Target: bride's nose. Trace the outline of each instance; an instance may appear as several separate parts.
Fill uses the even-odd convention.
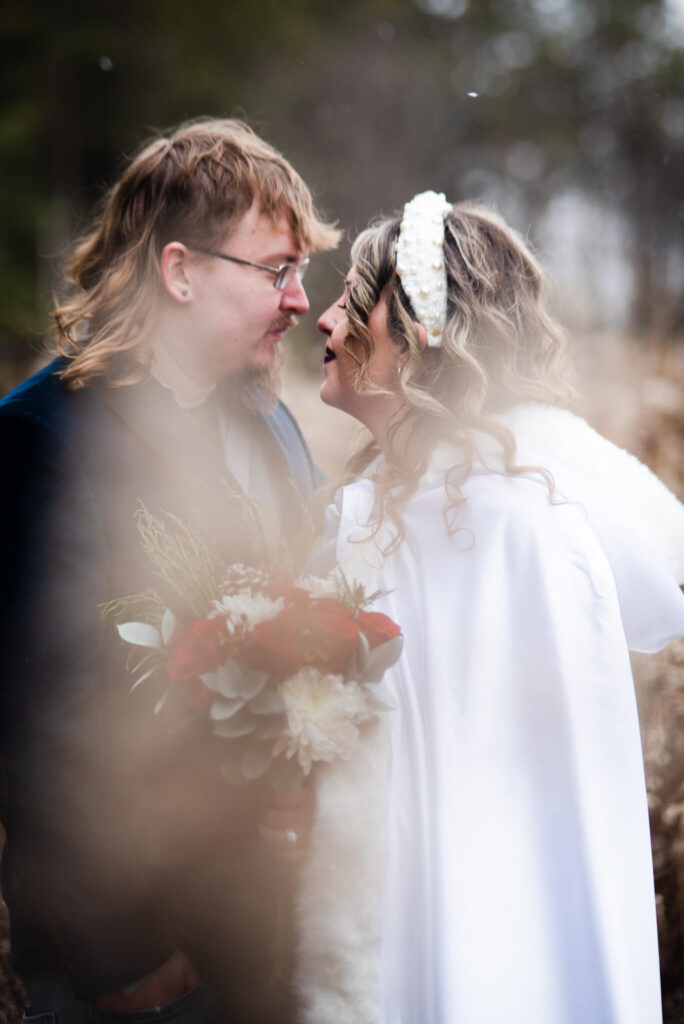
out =
[[[317,322],[317,329],[327,336],[331,335],[337,323],[336,308],[334,304],[333,304],[324,311],[319,318]]]

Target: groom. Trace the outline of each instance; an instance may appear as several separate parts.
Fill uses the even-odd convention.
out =
[[[317,217],[307,186],[280,154],[236,120],[202,120],[152,142],[133,160],[108,195],[100,220],[74,251],[68,278],[72,288],[54,314],[58,357],[0,402],[2,485],[0,532],[1,655],[0,746],[6,782],[2,892],[10,911],[13,964],[24,980],[32,1014],[55,1013],[58,1024],[85,1019],[89,1003],[102,1014],[147,1010],[179,999],[188,1022],[270,1020],[269,984],[262,976],[277,895],[268,888],[274,865],[258,841],[254,806],[220,777],[220,752],[208,734],[180,738],[161,735],[143,686],[131,694],[123,647],[99,613],[104,602],[158,585],[138,543],[134,514],[142,502],[150,512],[169,511],[208,538],[227,560],[257,564],[260,552],[238,497],[246,493],[259,500],[286,534],[301,518],[301,502],[318,483],[318,473],[293,416],[275,398],[282,337],[309,308],[302,282],[310,251],[334,247],[339,233]],[[206,974],[220,997],[220,1008],[199,981]],[[289,827],[284,808],[268,824]]]

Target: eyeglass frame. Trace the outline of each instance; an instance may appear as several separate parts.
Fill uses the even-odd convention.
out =
[[[287,285],[290,270],[294,271],[300,283],[310,263],[310,257],[306,256],[299,263],[287,262],[275,267],[251,261],[214,251],[201,249],[193,247],[193,251],[208,256],[217,258],[266,271],[274,274],[274,287],[280,291],[284,291]]]

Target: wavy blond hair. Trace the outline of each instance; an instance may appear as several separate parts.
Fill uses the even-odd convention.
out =
[[[108,193],[96,226],[76,244],[67,272],[68,295],[53,311],[54,349],[70,361],[61,376],[73,388],[81,387],[97,376],[106,375],[112,384],[134,383],[143,376],[147,362],[144,341],[161,283],[160,253],[170,240],[204,248],[218,245],[257,198],[263,213],[270,217],[287,214],[296,246],[303,251],[334,248],[340,238],[336,227],[319,219],[308,188],[290,164],[246,124],[236,119],[202,119],[184,124],[166,137],[157,138],[142,149]]]
[[[517,401],[534,399],[556,404],[570,399],[573,390],[566,380],[565,337],[560,327],[544,310],[544,275],[527,242],[495,212],[475,202],[456,203],[445,218],[444,252],[447,277],[447,318],[441,346],[421,349],[415,314],[396,272],[396,250],[401,217],[379,221],[360,234],[352,246],[351,261],[355,276],[346,305],[350,331],[344,347],[357,361],[356,389],[364,393],[378,392],[368,377],[374,346],[368,319],[382,297],[387,301],[387,327],[402,359],[398,384],[403,401],[389,431],[389,455],[383,468],[374,475],[378,500],[376,530],[387,516],[396,528],[389,550],[396,548],[405,531],[400,508],[415,491],[436,444],[442,440],[458,445],[463,460],[447,472],[446,528],[458,529],[457,507],[464,501],[462,486],[472,471],[477,452],[474,431],[487,433],[500,444],[506,473],[514,475],[533,470],[545,479],[552,495],[554,482],[546,469],[515,465],[515,439],[495,416]],[[363,474],[380,450],[374,439],[353,452],[344,469],[341,483],[347,483]]]

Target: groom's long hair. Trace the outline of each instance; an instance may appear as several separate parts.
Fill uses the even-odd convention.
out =
[[[506,473],[515,475],[532,470],[542,477],[553,494],[552,476],[542,467],[516,466],[514,437],[495,416],[518,401],[567,402],[574,392],[566,380],[565,333],[544,310],[544,274],[528,243],[494,211],[474,202],[456,203],[445,219],[444,255],[447,274],[447,317],[441,345],[422,349],[415,314],[396,271],[396,253],[401,217],[381,220],[360,234],[352,246],[351,261],[355,274],[347,304],[350,332],[344,346],[357,363],[356,389],[364,393],[383,393],[367,379],[374,347],[369,325],[370,316],[382,296],[387,301],[387,327],[402,359],[398,381],[403,403],[389,430],[391,452],[382,475],[376,478],[378,524],[388,515],[397,530],[388,550],[392,550],[404,535],[401,507],[415,491],[436,444],[443,440],[459,447],[463,461],[448,472],[445,517],[448,530],[458,529],[457,509],[464,499],[462,487],[472,470],[477,453],[476,432],[489,434],[500,445]],[[336,486],[359,477],[380,451],[373,439],[352,453]],[[391,443],[397,435],[404,439],[401,445]]]
[[[75,389],[104,374],[111,384],[133,383],[143,376],[149,359],[144,345],[161,285],[160,253],[170,240],[204,248],[219,244],[257,198],[265,215],[272,217],[287,214],[298,249],[307,250],[333,248],[340,236],[333,225],[323,222],[315,211],[309,189],[289,163],[246,124],[236,119],[202,119],[184,124],[168,136],[156,138],[135,157],[106,196],[97,224],[76,245],[66,274],[67,294],[54,310],[54,348],[70,362],[61,376]]]

